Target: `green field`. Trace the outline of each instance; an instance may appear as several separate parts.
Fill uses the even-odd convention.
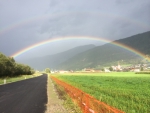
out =
[[[104,102],[119,109],[128,113],[150,113],[150,74],[135,74],[130,72],[122,73],[124,72],[119,72],[117,73],[83,73],[73,74],[75,73],[56,75],[55,77],[59,78],[59,79],[64,81],[76,87],[93,96],[99,100]]]

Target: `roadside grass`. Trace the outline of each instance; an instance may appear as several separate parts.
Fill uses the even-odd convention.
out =
[[[79,105],[76,105],[65,91],[64,88],[58,85],[52,80],[52,81],[54,85],[54,87],[58,95],[58,98],[62,100],[63,100],[63,105],[66,110],[70,112],[68,113],[82,113],[79,107],[77,106]]]
[[[104,102],[107,104],[117,108],[128,113],[150,113],[150,74],[136,74],[132,72],[115,72],[113,73],[75,73],[56,75],[54,76],[61,80],[62,80],[76,87],[93,96],[99,100]]]
[[[9,83],[23,80],[28,79],[39,76],[42,74],[40,73],[36,73],[32,75],[22,75],[14,77],[6,77],[0,78],[0,85],[4,84],[4,80],[6,80],[6,84]]]

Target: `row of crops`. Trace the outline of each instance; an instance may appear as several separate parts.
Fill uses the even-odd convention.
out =
[[[70,74],[56,75],[55,77],[68,83],[76,87],[93,96],[97,99],[106,103],[107,104],[117,108],[128,113],[150,113],[150,75],[146,74],[139,75],[132,73],[106,73],[88,74],[90,73],[83,74],[85,73],[79,74],[72,74],[74,73]]]

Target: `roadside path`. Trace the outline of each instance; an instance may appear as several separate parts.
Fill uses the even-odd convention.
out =
[[[25,80],[12,83],[3,85],[0,85],[0,113],[44,113],[46,109],[47,99],[47,76],[46,74],[38,77],[37,77]]]
[[[50,76],[48,76],[47,85],[47,94],[48,98],[47,109],[45,113],[68,113],[68,111],[64,108],[62,104],[63,104],[63,101],[59,99],[58,98],[58,97],[55,90],[54,89],[53,83],[52,82],[50,78]]]

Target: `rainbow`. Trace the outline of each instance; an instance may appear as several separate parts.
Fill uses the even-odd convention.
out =
[[[10,56],[15,58],[21,55],[22,54],[26,53],[26,52],[36,48],[44,45],[47,44],[59,41],[66,40],[77,39],[81,39],[94,40],[103,42],[110,43],[114,45],[125,49],[133,53],[134,53],[143,58],[145,58],[145,56],[142,52],[138,51],[135,49],[123,44],[117,42],[113,42],[110,40],[103,38],[95,37],[81,36],[69,36],[65,37],[61,37],[51,38],[51,39],[40,42],[25,48],[17,52]]]

